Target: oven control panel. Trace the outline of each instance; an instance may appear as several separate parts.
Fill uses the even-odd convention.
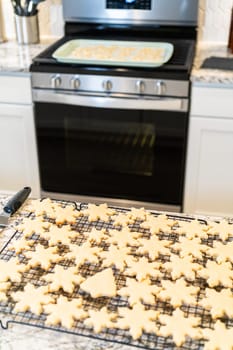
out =
[[[106,8],[109,9],[124,9],[143,10],[151,10],[151,0],[106,0]]]

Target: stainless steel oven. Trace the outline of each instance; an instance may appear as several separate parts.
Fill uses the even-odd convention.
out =
[[[153,0],[142,2],[134,1],[111,0],[113,1],[101,1],[101,5],[96,12],[90,12],[90,1],[63,1],[66,30],[65,36],[34,59],[31,67],[36,128],[42,195],[49,195],[56,198],[74,198],[80,200],[92,200],[117,204],[140,206],[172,211],[182,211],[184,173],[189,112],[190,83],[189,78],[195,47],[197,1],[176,1],[176,12],[167,14],[165,2]],[[125,40],[170,41],[174,46],[174,54],[169,62],[158,68],[136,67],[115,67],[100,65],[63,63],[55,61],[52,54],[56,48],[71,38],[94,38],[92,37]],[[92,5],[97,9],[97,1],[91,1]],[[135,21],[135,10],[139,15]],[[128,15],[122,17],[123,12]]]

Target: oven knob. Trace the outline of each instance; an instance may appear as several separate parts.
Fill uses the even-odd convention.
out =
[[[113,86],[111,81],[109,80],[105,80],[104,82],[103,80],[102,86],[105,91],[111,91],[112,90],[112,86]]]
[[[156,82],[156,94],[159,95],[164,95],[166,92],[166,85],[162,80],[161,82],[160,80]]]
[[[73,77],[70,82],[71,86],[71,88],[75,90],[78,89],[79,89],[79,88],[81,84],[81,82],[79,78],[77,77]]]
[[[62,82],[60,75],[54,75],[56,76],[52,76],[51,81],[51,87],[55,89],[60,87]]]
[[[144,81],[140,80],[139,79],[136,83],[136,87],[137,93],[142,94],[144,94],[145,90],[145,85]]]

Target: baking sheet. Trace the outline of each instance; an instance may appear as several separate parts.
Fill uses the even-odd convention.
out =
[[[115,65],[138,67],[158,67],[169,61],[173,54],[174,47],[171,43],[161,42],[128,41],[101,40],[79,39],[75,39],[67,42],[56,50],[52,55],[57,61],[65,63],[88,64],[117,66]]]

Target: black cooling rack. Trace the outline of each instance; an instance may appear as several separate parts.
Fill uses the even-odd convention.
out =
[[[203,348],[204,341],[188,339],[181,347],[177,348],[171,337],[156,336],[155,334],[143,333],[139,339],[133,340],[128,331],[117,329],[106,329],[98,334],[94,334],[91,328],[84,325],[83,321],[75,321],[74,325],[72,329],[68,329],[61,326],[49,326],[45,325],[46,315],[42,313],[39,317],[29,311],[25,312],[14,312],[14,308],[15,302],[10,298],[10,293],[20,290],[28,283],[34,284],[35,286],[46,285],[42,278],[44,274],[52,271],[55,264],[52,264],[50,269],[46,272],[40,268],[32,268],[24,273],[20,283],[13,283],[8,293],[9,298],[7,302],[0,302],[0,313],[4,314],[5,324],[0,322],[3,328],[8,328],[9,323],[15,323],[49,329],[93,338],[147,349],[168,349],[199,350]],[[63,295],[69,297],[76,298],[82,296],[83,300],[84,309],[99,309],[106,305],[110,311],[116,312],[118,307],[123,307],[128,306],[127,299],[119,296],[112,298],[103,297],[94,299],[77,288],[70,294],[63,291],[54,292],[53,295]],[[71,240],[72,243],[80,245],[86,240],[84,233],[88,232],[94,227],[97,229],[118,229],[113,225],[113,221],[105,222],[99,220],[94,222],[89,222],[87,216],[82,216],[77,219],[75,224],[71,225],[73,230],[77,230],[80,234],[79,238]],[[184,312],[186,316],[196,316],[201,318],[201,327],[213,328],[214,323],[209,312],[200,306],[183,305],[179,308]],[[15,230],[14,234],[0,252],[0,259],[4,260],[8,260],[15,256],[15,252],[9,249],[9,245],[22,237],[22,232]],[[147,309],[157,310],[164,314],[171,315],[174,309],[169,302],[165,302],[157,299],[154,305],[150,305],[144,304]],[[85,277],[91,276],[97,272],[102,270],[101,263],[97,264],[84,263],[80,268],[80,273]],[[127,226],[134,231],[140,232],[143,238],[150,238],[149,230],[140,228],[141,220],[137,220]],[[200,287],[200,291],[197,295],[197,301],[201,298],[207,285],[205,279],[197,278],[189,284]],[[119,270],[113,268],[114,275],[118,289],[125,286],[126,278]],[[178,241],[178,236],[175,232],[162,232],[158,235],[161,239],[165,239],[174,242]],[[167,214],[169,219],[184,221],[191,221],[195,218],[181,215]],[[48,242],[35,233],[29,238],[33,240],[35,245],[40,243],[46,246]],[[214,240],[219,240],[219,237],[210,237],[202,242],[212,247]],[[74,266],[72,260],[65,259],[58,263],[63,266]],[[59,254],[63,256],[68,249],[65,245],[58,245]],[[233,320],[225,318],[220,319],[229,327],[233,327]],[[111,207],[118,213],[126,213],[131,209]],[[87,204],[79,204],[73,203],[77,210],[81,210],[87,208]],[[165,255],[160,255],[157,260],[163,263],[169,260],[169,257]],[[22,263],[26,263],[28,261],[22,253],[17,255]],[[197,262],[204,266],[210,257],[203,255],[203,260]],[[171,275],[164,270],[163,279],[171,280]],[[105,241],[96,246],[101,246],[104,250],[108,250],[108,245]],[[58,201],[62,206],[70,205],[72,202]],[[132,255],[139,256],[136,251],[136,247],[132,247]],[[23,215],[33,218],[33,212]],[[159,285],[160,281],[151,279],[153,283]],[[158,216],[162,212],[153,212],[153,216]],[[205,226],[206,220],[198,220]],[[53,222],[55,221],[47,217],[46,220]]]

